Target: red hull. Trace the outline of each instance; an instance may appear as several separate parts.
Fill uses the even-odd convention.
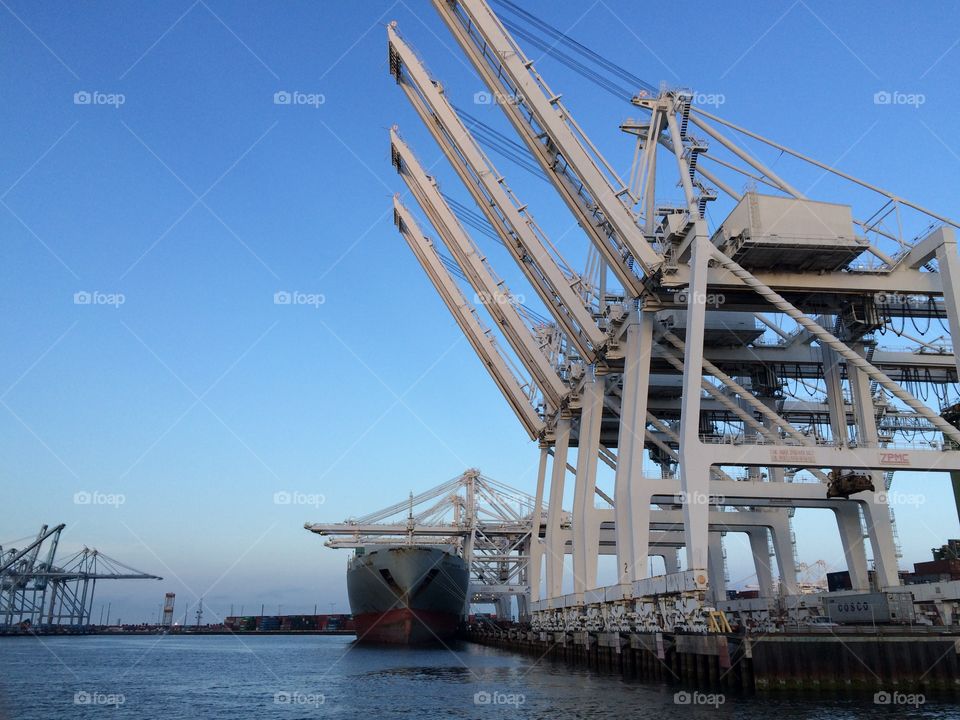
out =
[[[356,615],[354,619],[358,642],[393,644],[418,644],[442,641],[451,637],[457,632],[460,618],[451,614],[404,608],[398,608],[382,613],[369,613]]]

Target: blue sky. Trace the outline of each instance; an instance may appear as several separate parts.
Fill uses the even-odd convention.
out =
[[[305,520],[338,520],[386,505],[475,466],[501,481],[532,491],[537,455],[391,223],[390,196],[403,188],[389,164],[388,130],[394,123],[452,196],[468,199],[386,70],[385,23],[394,19],[454,101],[508,132],[495,107],[470,105],[480,83],[427,1],[233,3],[216,0],[145,3],[34,3],[6,0],[0,11],[1,66],[0,226],[5,251],[0,273],[0,475],[5,497],[0,543],[35,532],[41,523],[67,522],[64,551],[90,544],[134,566],[165,576],[164,582],[101,585],[99,597],[127,620],[150,618],[166,589],[191,602],[201,593],[218,613],[267,604],[269,610],[347,609],[342,575],[347,554],[330,551],[300,527]],[[670,4],[534,2],[525,6],[645,79],[724,96],[717,113],[947,214],[957,216],[959,9],[950,2],[924,4],[923,11],[894,2],[687,3],[681,17]],[[634,112],[546,57],[537,66],[607,157],[625,175],[632,149],[616,126]],[[932,476],[897,482],[905,492],[924,492],[925,502],[897,514],[907,567],[959,531],[946,477]],[[588,242],[545,184],[500,161],[513,187],[569,258],[581,260]],[[821,514],[800,512],[796,530],[802,560],[841,558],[835,531]],[[919,107],[875,105],[875,92],[923,93]],[[124,495],[120,507],[74,503],[78,491]],[[276,505],[277,491],[323,495],[324,505]],[[278,91],[323,95],[323,104],[277,105],[272,99]],[[296,291],[323,297],[323,304],[276,305],[274,293]],[[842,201],[838,184],[807,175],[818,199]],[[732,580],[748,575],[745,552],[734,542],[729,553]],[[490,248],[491,262],[515,284],[506,256]],[[74,304],[74,294],[96,292],[94,304]],[[75,93],[90,93],[91,103],[76,104]]]

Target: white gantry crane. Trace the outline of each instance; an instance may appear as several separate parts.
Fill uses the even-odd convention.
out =
[[[522,585],[530,592],[524,606],[537,626],[553,629],[704,629],[709,610],[727,607],[724,536],[744,532],[750,542],[761,606],[776,597],[801,607],[791,519],[796,508],[819,508],[834,513],[853,589],[870,588],[869,547],[877,589],[898,586],[896,531],[888,501],[896,471],[950,472],[960,488],[959,363],[951,343],[958,317],[957,222],[697,107],[690,89],[651,86],[509,0],[493,0],[499,14],[484,0],[432,0],[434,8],[488,88],[521,142],[456,108],[454,90],[430,73],[393,23],[388,28],[389,70],[476,205],[473,211],[425,170],[397,126],[390,131],[391,160],[427,223],[395,197],[395,224],[541,454]],[[620,178],[525,54],[525,43],[598,84],[642,117],[626,117],[620,127],[634,159],[627,181]],[[486,149],[548,180],[586,236],[587,266],[579,273],[535,221],[531,207],[514,193]],[[787,176],[812,170],[833,175],[847,191],[811,199]],[[517,266],[525,288],[509,288],[482,249],[479,240],[500,242]],[[616,555],[617,582],[601,586],[597,561],[602,554]],[[614,469],[613,490],[597,486],[600,462]],[[650,577],[650,555],[664,556],[666,575]],[[562,511],[568,472],[573,478],[573,508]],[[542,308],[520,304],[528,285]],[[785,158],[774,172],[764,154]],[[584,256],[567,237],[568,254]]]
[[[496,603],[499,615],[508,617],[511,598],[518,597],[518,612],[523,617],[528,616],[530,539],[538,522],[534,497],[484,476],[477,469],[469,469],[457,477],[381,510],[340,523],[306,523],[307,530],[328,538],[324,545],[333,548],[365,548],[377,545],[423,544],[449,546],[466,561],[470,574],[469,600],[473,603]]]

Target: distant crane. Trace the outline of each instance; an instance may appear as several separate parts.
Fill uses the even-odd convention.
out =
[[[470,469],[455,478],[381,510],[340,523],[306,523],[305,528],[319,535],[329,537],[325,544],[333,548],[357,548],[387,544],[438,544],[454,546],[471,568],[470,596],[472,601],[505,605],[513,595],[519,597],[521,615],[526,612],[525,600],[529,593],[528,570],[530,559],[530,540],[534,527],[540,524],[534,497],[482,475],[479,470]]]
[[[824,560],[820,559],[812,563],[802,562],[798,563],[798,583],[801,593],[817,592],[821,592],[827,589],[826,573],[828,569],[827,563]]]
[[[41,628],[57,626],[81,629],[89,625],[97,579],[163,579],[157,576],[141,572],[107,556],[98,550],[85,547],[70,557],[61,565],[55,564],[55,557],[64,523],[50,529],[44,524],[35,539],[22,549],[0,547],[0,630]],[[45,543],[47,548],[43,560],[38,560]]]

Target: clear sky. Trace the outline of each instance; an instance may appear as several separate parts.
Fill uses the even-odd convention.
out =
[[[164,582],[101,584],[98,597],[127,622],[154,618],[164,590],[178,593],[178,613],[201,594],[217,614],[267,605],[267,612],[345,609],[344,552],[333,552],[301,528],[304,520],[339,520],[375,509],[475,467],[501,481],[532,491],[538,455],[392,225],[389,198],[403,186],[389,164],[388,130],[394,122],[451,195],[467,198],[387,71],[386,23],[394,19],[454,101],[508,131],[496,108],[471,104],[481,85],[426,0],[343,2],[31,2],[4,0],[0,9],[0,131],[0,238],[0,482],[3,486],[0,544],[36,532],[41,523],[67,522],[62,554],[89,544],[135,567],[165,576]],[[960,216],[957,205],[960,8],[953,2],[776,2],[595,3],[530,0],[524,6],[650,82],[685,86],[723,98],[716,112],[946,214]],[[537,66],[607,157],[626,174],[632,147],[616,126],[635,112],[546,57]],[[923,494],[923,502],[898,510],[905,568],[959,531],[945,476],[900,479],[894,488]],[[500,163],[515,189],[566,255],[581,259],[588,241],[548,187],[509,164]],[[801,511],[796,527],[801,560],[843,564],[836,533],[827,516]],[[873,95],[880,91],[923,94],[922,105],[877,105]],[[728,554],[732,581],[750,575],[744,545],[734,542]],[[276,504],[277,491],[324,497],[323,505]],[[76,503],[77,492],[123,495],[121,505]],[[307,304],[274,304],[277,292],[299,292]],[[514,281],[505,256],[490,249],[497,270]],[[810,195],[842,202],[825,180]],[[300,93],[301,104],[275,104],[277,92]]]

